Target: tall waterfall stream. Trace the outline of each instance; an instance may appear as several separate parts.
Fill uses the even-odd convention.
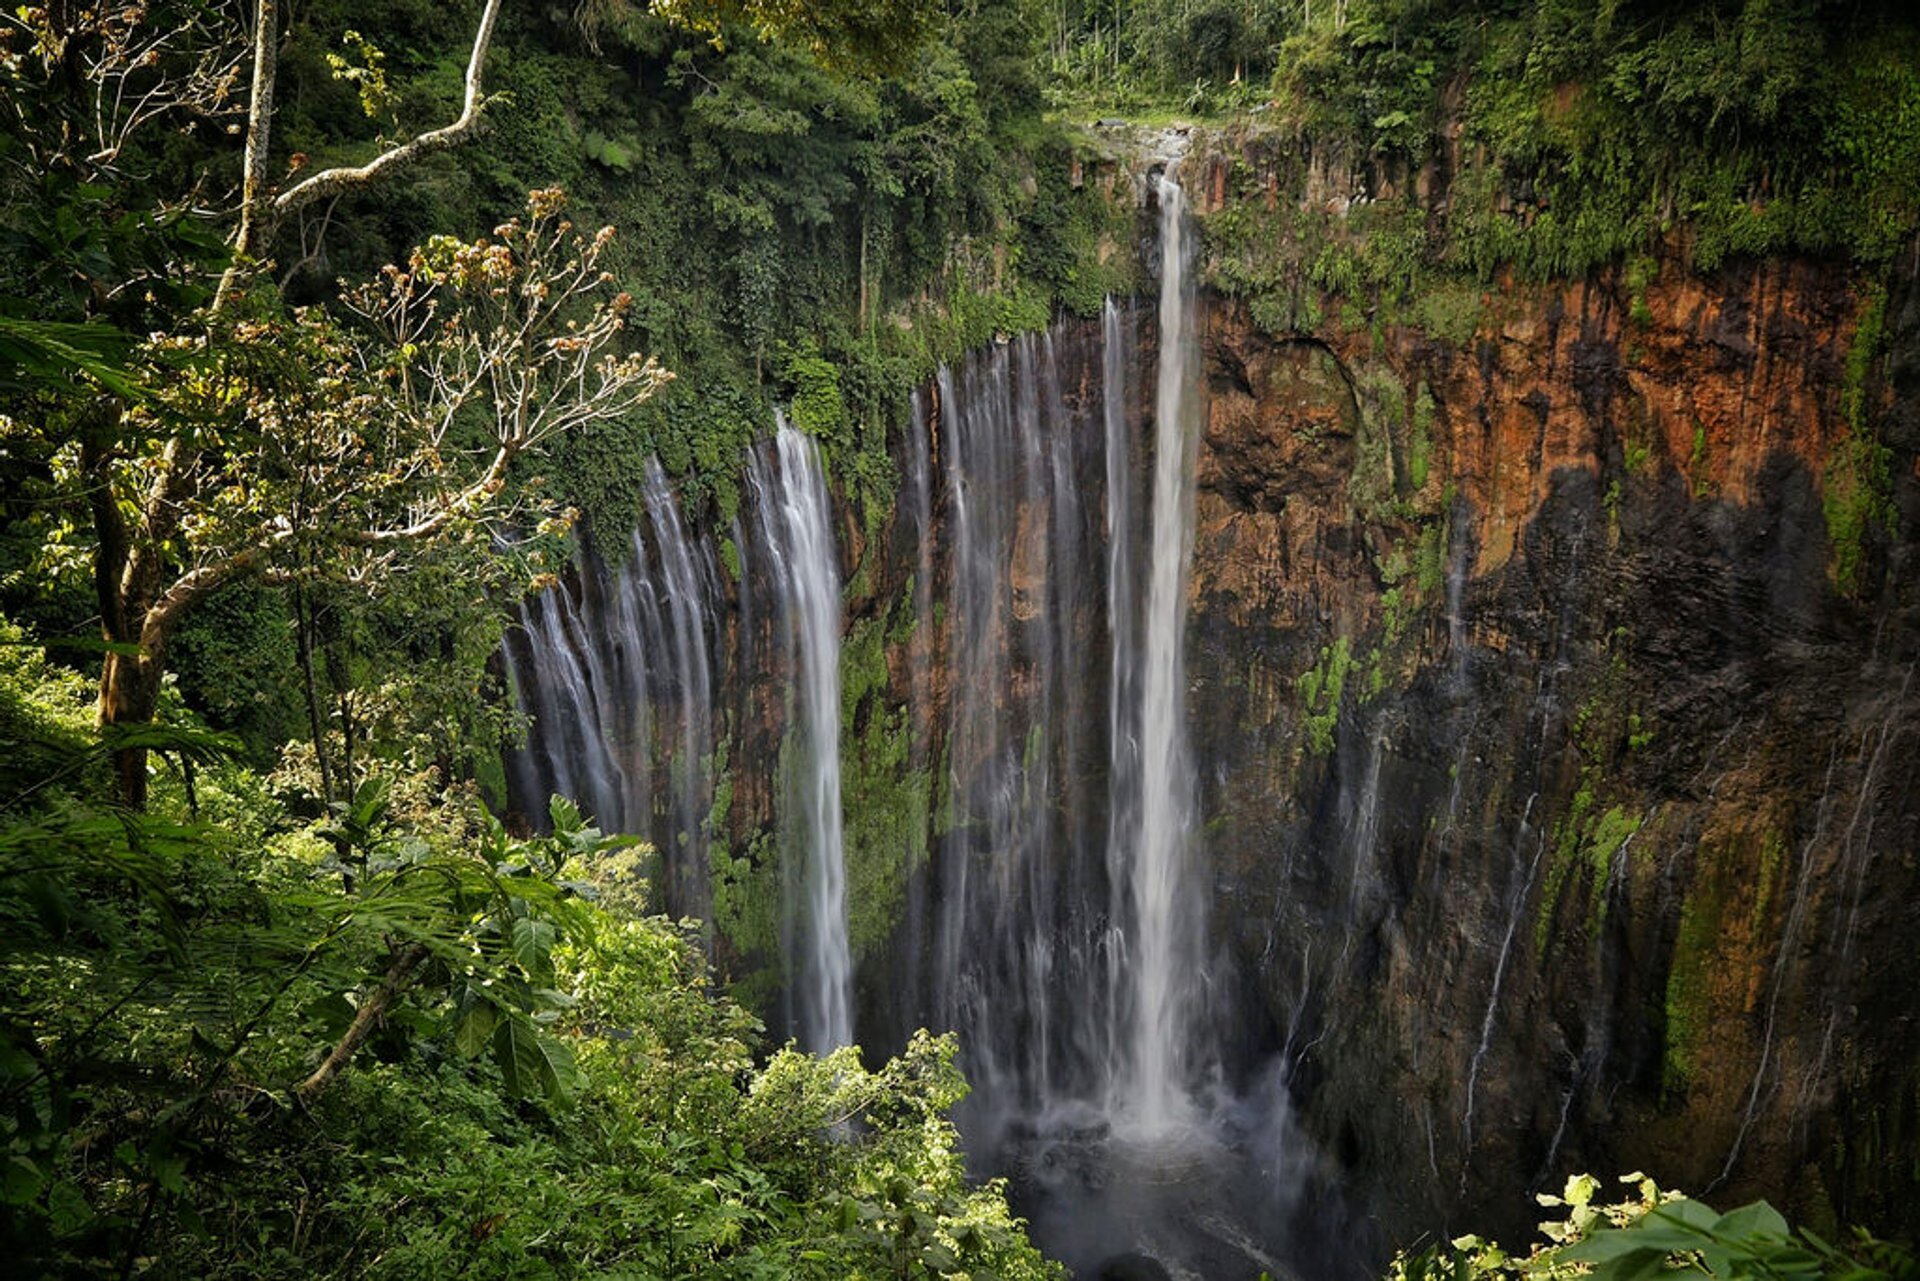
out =
[[[799,824],[789,843],[803,851],[804,861],[789,877],[788,929],[798,937],[791,950],[802,1047],[820,1054],[853,1043],[850,952],[848,940],[840,776],[840,575],[832,539],[829,499],[817,446],[781,417],[776,435],[777,469],[755,467],[755,481],[784,611],[786,638],[798,656],[790,787]]]

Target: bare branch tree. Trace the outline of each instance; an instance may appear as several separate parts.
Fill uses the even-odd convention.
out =
[[[267,170],[278,63],[276,0],[256,0],[252,102],[249,110],[241,222],[234,246],[242,261],[263,259],[282,220],[318,201],[370,187],[388,175],[427,155],[462,143],[476,131],[488,101],[484,93],[484,66],[499,13],[500,0],[485,0],[466,69],[462,110],[453,122],[386,149],[365,165],[328,168],[311,175],[279,194],[269,197]],[[232,274],[223,285],[223,294],[232,288]]]

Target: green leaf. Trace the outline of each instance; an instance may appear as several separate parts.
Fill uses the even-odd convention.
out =
[[[164,1191],[177,1194],[186,1191],[184,1175],[187,1162],[184,1156],[150,1150],[147,1159],[148,1170],[155,1183]]]
[[[1785,1242],[1791,1235],[1791,1230],[1785,1219],[1767,1202],[1759,1201],[1729,1212],[1718,1219],[1711,1230],[1716,1236],[1743,1243],[1759,1240]]]
[[[556,928],[548,921],[523,918],[512,922],[509,934],[509,950],[516,963],[529,974],[543,976],[551,970],[551,951],[557,936]]]
[[[52,1229],[57,1236],[72,1236],[87,1227],[94,1219],[94,1212],[79,1186],[69,1180],[60,1180],[53,1185],[48,1194],[48,1213]]]
[[[1712,1231],[1720,1216],[1713,1208],[1701,1202],[1689,1199],[1682,1199],[1654,1206],[1640,1222],[1642,1226],[1657,1221],[1683,1225],[1692,1231],[1696,1239],[1702,1234]]]
[[[336,1036],[344,1032],[351,1024],[356,1012],[354,1007],[345,994],[340,992],[331,992],[315,999],[307,1004],[303,1011],[304,1016],[318,1025],[323,1034]]]
[[[571,1102],[575,1070],[571,1052],[557,1040],[543,1034],[526,1018],[511,1015],[497,1025],[492,1037],[494,1056],[510,1091],[522,1097],[543,1097],[556,1106],[564,1106]]]
[[[105,324],[78,324],[27,320],[0,314],[0,385],[37,386],[59,389],[67,386],[74,375],[84,376],[126,400],[140,400],[145,393],[133,380],[124,363],[135,341],[132,336]]]
[[[203,1243],[211,1243],[213,1236],[198,1211],[190,1204],[183,1202],[176,1207],[176,1214],[181,1224],[191,1236]]]
[[[454,1042],[457,1050],[463,1055],[470,1058],[477,1056],[487,1045],[498,1023],[498,1010],[490,1003],[476,1000],[458,1015],[454,1030]]]
[[[142,749],[173,753],[198,761],[209,763],[239,757],[246,747],[237,735],[185,725],[173,725],[156,722],[121,722],[100,726],[98,732],[103,745],[112,750]]]
[[[1589,1174],[1576,1174],[1569,1177],[1562,1194],[1565,1203],[1571,1206],[1587,1206],[1598,1189],[1598,1181]]]
[[[38,1194],[43,1182],[43,1175],[37,1164],[23,1155],[9,1155],[4,1165],[0,1167],[0,1203],[19,1205],[29,1202]]]
[[[14,1040],[12,1035],[0,1030],[0,1077],[17,1080],[36,1076],[39,1071],[39,1061],[34,1054]]]
[[[584,823],[581,813],[576,805],[568,798],[555,794],[550,798],[549,815],[554,835],[563,837],[578,831],[583,827]]]
[[[1671,1252],[1692,1248],[1699,1243],[1699,1237],[1683,1228],[1667,1225],[1656,1225],[1647,1229],[1637,1225],[1630,1229],[1601,1230],[1560,1250],[1560,1257],[1569,1261],[1618,1266],[1620,1261],[1646,1252],[1662,1257]]]

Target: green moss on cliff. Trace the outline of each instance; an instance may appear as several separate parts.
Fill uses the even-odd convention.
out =
[[[1492,14],[1444,1],[1408,7],[1389,0],[1355,0],[1341,21],[1302,12],[1277,66],[1273,122],[1231,129],[1225,203],[1205,218],[1209,280],[1224,293],[1246,299],[1255,323],[1272,333],[1313,332],[1329,313],[1350,329],[1410,326],[1454,347],[1466,346],[1482,321],[1483,288],[1507,276],[1536,281],[1578,278],[1617,266],[1633,323],[1652,318],[1646,295],[1661,260],[1677,257],[1706,272],[1732,259],[1800,253],[1878,268],[1890,263],[1920,224],[1920,24],[1882,9],[1813,0],[1791,5],[1712,3],[1631,16],[1612,0],[1533,0]]]
[[[1556,827],[1535,918],[1534,935],[1536,950],[1544,954],[1552,940],[1552,927],[1562,897],[1579,873],[1588,895],[1586,925],[1589,937],[1596,936],[1608,917],[1613,863],[1644,823],[1641,817],[1616,804],[1601,809],[1593,781],[1583,781]]]
[[[1867,540],[1874,525],[1890,526],[1896,518],[1892,502],[1891,451],[1876,438],[1868,404],[1871,374],[1885,347],[1885,286],[1877,286],[1864,293],[1847,357],[1842,400],[1849,433],[1830,453],[1823,486],[1823,510],[1827,526],[1834,584],[1842,591],[1857,591],[1862,585]]]
[[[1414,491],[1425,490],[1430,471],[1434,444],[1433,431],[1436,403],[1427,385],[1423,380],[1419,385],[1413,404],[1411,436],[1408,453],[1408,480]]]
[[[784,903],[783,882],[775,834],[763,831],[751,838],[738,854],[716,841],[710,851],[711,891],[714,928],[737,960],[731,990],[736,999],[751,1008],[766,1010],[780,982],[780,921]]]
[[[1717,961],[1727,900],[1726,886],[1722,878],[1703,868],[1696,875],[1682,909],[1665,991],[1663,1085],[1670,1096],[1684,1094],[1694,1073],[1702,1041],[1711,1018],[1709,979]]]
[[[883,944],[895,928],[908,880],[927,860],[933,792],[930,770],[913,768],[911,711],[889,699],[888,636],[882,619],[864,619],[852,626],[842,648],[842,787],[850,944],[857,960]]]
[[[1296,683],[1301,714],[1301,726],[1308,751],[1323,755],[1331,751],[1348,675],[1353,665],[1353,653],[1347,637],[1339,637],[1322,650],[1314,667],[1301,675]]]
[[[1353,389],[1361,417],[1354,435],[1354,459],[1348,481],[1348,494],[1356,510],[1370,519],[1383,519],[1391,515],[1397,494],[1399,470],[1396,458],[1396,437],[1404,435],[1407,427],[1407,390],[1395,370],[1383,363],[1367,363],[1354,372]]]

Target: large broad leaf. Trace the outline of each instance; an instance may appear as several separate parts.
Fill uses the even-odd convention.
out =
[[[1656,1223],[1648,1225],[1644,1220],[1633,1228],[1596,1231],[1585,1239],[1566,1247],[1559,1252],[1559,1258],[1596,1265],[1613,1264],[1629,1256],[1648,1253],[1660,1255],[1697,1248],[1704,1241],[1700,1235],[1681,1225]]]
[[[37,1196],[44,1182],[44,1177],[39,1166],[26,1156],[15,1154],[6,1157],[0,1164],[0,1203],[15,1205],[24,1204]]]
[[[464,1002],[455,1017],[453,1035],[455,1046],[462,1055],[471,1058],[477,1056],[487,1045],[495,1033],[499,1022],[499,1012],[492,1003],[476,998]]]
[[[121,722],[99,726],[98,730],[103,747],[113,750],[143,749],[175,754],[204,763],[212,763],[237,757],[243,753],[244,745],[237,735],[188,725],[178,725],[155,722]]]
[[[96,1217],[82,1189],[71,1180],[62,1180],[51,1187],[48,1197],[48,1212],[50,1224],[55,1234],[62,1237],[74,1235],[89,1225]]]
[[[1791,1235],[1791,1228],[1785,1219],[1766,1201],[1759,1201],[1726,1213],[1713,1226],[1714,1235],[1729,1241],[1745,1243],[1762,1240],[1778,1243],[1787,1241]]]
[[[494,1056],[510,1091],[523,1097],[543,1097],[556,1106],[564,1106],[571,1102],[575,1079],[575,1067],[571,1051],[557,1040],[542,1033],[526,1018],[510,1014],[495,1028],[492,1038]]]
[[[1593,1265],[1594,1275],[1604,1281],[1641,1281],[1667,1270],[1670,1255],[1698,1250],[1713,1243],[1712,1230],[1720,1218],[1715,1211],[1699,1202],[1683,1200],[1657,1206],[1628,1228],[1598,1231],[1558,1252],[1559,1259]]]
[[[557,930],[551,922],[531,918],[520,918],[512,922],[509,934],[509,948],[514,961],[531,977],[544,978],[551,974],[551,952],[557,937]]]
[[[570,799],[558,794],[550,796],[549,807],[549,817],[554,835],[563,837],[579,831],[585,824],[583,816],[578,808]]]

